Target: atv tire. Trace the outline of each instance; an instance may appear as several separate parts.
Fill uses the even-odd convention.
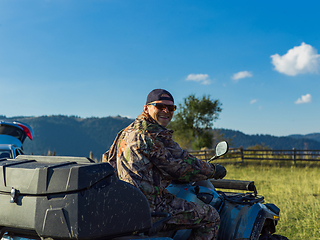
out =
[[[275,234],[264,234],[260,236],[259,239],[260,240],[289,240],[289,239],[283,236]]]

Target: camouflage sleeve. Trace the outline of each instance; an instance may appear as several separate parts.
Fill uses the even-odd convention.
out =
[[[102,162],[108,162],[115,170],[116,176],[117,174],[117,166],[116,159],[117,147],[119,139],[123,131],[122,129],[118,134],[109,150],[105,152],[102,156]]]
[[[188,182],[195,181],[199,181],[207,179],[213,176],[215,170],[214,166],[191,155],[187,151],[183,150],[180,146],[169,137],[160,133],[156,136],[152,136],[152,134],[146,135],[143,142],[147,143],[140,147],[144,155],[146,155],[151,162],[162,172],[163,176],[169,179],[173,179]]]

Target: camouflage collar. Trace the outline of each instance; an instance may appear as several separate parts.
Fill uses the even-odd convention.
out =
[[[160,125],[148,114],[144,112],[142,112],[137,118],[137,119],[146,121],[148,124],[152,125],[156,125],[159,130],[160,127],[160,130],[169,131],[168,129]]]

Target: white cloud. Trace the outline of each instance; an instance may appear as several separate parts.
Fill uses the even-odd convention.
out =
[[[282,56],[278,54],[271,55],[272,60],[272,64],[275,66],[275,70],[279,72],[290,76],[294,76],[298,74],[311,73],[317,73],[320,66],[320,56],[315,48],[310,45],[306,44],[303,41],[300,46],[296,46],[288,51],[287,53]]]
[[[308,103],[312,102],[312,96],[309,94],[305,94],[307,95],[303,95],[295,101],[295,104],[299,104]]]
[[[250,104],[253,104],[257,102],[257,99],[254,99],[250,101]]]
[[[241,71],[239,72],[232,75],[234,76],[230,77],[236,82],[240,79],[248,77],[252,77],[253,76],[251,72],[245,71]]]
[[[211,83],[211,81],[208,74],[189,74],[186,79],[187,81],[191,81],[200,82],[202,84],[207,85]]]

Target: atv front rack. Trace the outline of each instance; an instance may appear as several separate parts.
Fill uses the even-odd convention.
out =
[[[222,179],[218,180],[212,179],[210,179],[210,181],[215,188],[228,189],[239,190],[250,191],[254,193],[229,193],[225,192],[219,191],[216,192],[226,200],[237,204],[247,204],[252,205],[259,202],[263,202],[265,197],[261,196],[257,196],[257,191],[253,181],[230,180]]]
[[[210,181],[216,189],[217,188],[228,189],[239,190],[250,191],[254,192],[254,195],[257,196],[257,191],[255,186],[254,181],[249,181],[233,180],[221,179],[217,180],[213,179],[210,179]]]

